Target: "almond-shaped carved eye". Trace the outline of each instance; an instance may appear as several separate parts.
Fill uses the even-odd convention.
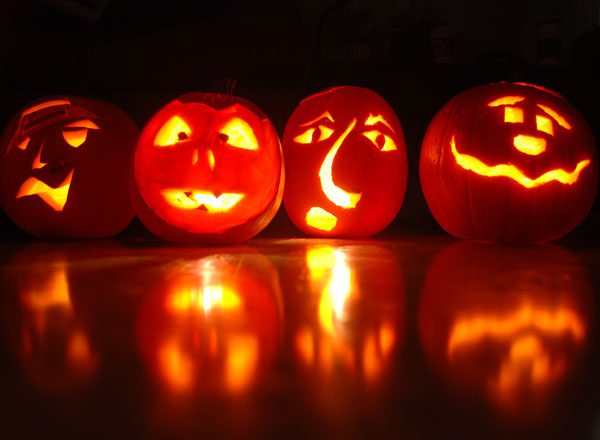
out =
[[[258,150],[258,142],[255,134],[251,126],[245,121],[239,118],[234,117],[226,123],[219,133],[228,145],[237,148],[249,150]]]
[[[306,144],[324,141],[329,138],[333,133],[335,131],[330,128],[320,124],[317,128],[310,128],[305,131],[292,139],[299,144]]]
[[[367,138],[382,152],[392,151],[397,150],[396,142],[389,136],[384,134],[377,130],[372,130],[362,133]]]
[[[158,147],[166,147],[173,146],[190,138],[191,134],[191,129],[187,123],[179,116],[173,116],[168,120],[158,132],[154,141],[154,145]]]
[[[67,144],[74,148],[80,147],[87,139],[88,133],[90,129],[95,130],[99,130],[99,127],[95,123],[88,119],[72,122],[64,126],[62,130],[62,134],[63,138]]]

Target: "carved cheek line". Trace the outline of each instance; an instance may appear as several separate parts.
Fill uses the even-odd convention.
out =
[[[572,172],[568,172],[562,169],[556,169],[549,171],[534,179],[525,176],[521,170],[511,164],[502,164],[491,166],[487,165],[475,157],[465,154],[459,153],[456,148],[454,135],[451,139],[451,150],[457,164],[464,169],[486,177],[508,177],[526,188],[530,188],[537,187],[552,181],[557,181],[564,184],[571,185],[577,182],[581,171],[592,162],[588,159],[580,161]]]
[[[71,182],[74,171],[71,171],[69,174],[57,188],[53,188],[41,181],[33,177],[28,178],[21,186],[18,191],[16,197],[17,199],[28,196],[37,195],[54,210],[59,212],[62,211],[67,200]]]

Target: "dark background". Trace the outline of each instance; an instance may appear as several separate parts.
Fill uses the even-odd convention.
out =
[[[409,184],[403,208],[386,233],[417,230],[440,231],[427,208],[418,183],[418,159],[422,137],[431,118],[444,103],[465,88],[492,81],[509,80],[533,82],[560,91],[584,114],[598,139],[600,135],[600,85],[600,8],[598,0],[507,0],[500,2],[483,2],[479,0],[281,1],[272,0],[199,2],[136,0],[11,0],[0,4],[0,94],[0,122],[3,126],[18,109],[43,95],[66,94],[96,97],[113,102],[129,113],[140,127],[160,106],[188,91],[231,92],[254,102],[270,117],[281,135],[294,106],[305,96],[328,86],[342,84],[361,85],[377,91],[394,107],[405,130],[409,162]],[[301,235],[281,211],[263,235]],[[0,218],[0,239],[29,239],[1,213]],[[598,214],[597,208],[573,234],[586,236],[595,232]],[[123,234],[146,234],[137,220]]]

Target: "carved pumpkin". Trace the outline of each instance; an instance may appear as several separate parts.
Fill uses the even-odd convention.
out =
[[[434,217],[447,232],[460,238],[510,242],[536,242],[553,240],[569,232],[585,218],[594,199],[597,182],[597,154],[592,133],[581,115],[559,94],[537,86],[519,83],[496,83],[470,89],[456,96],[440,110],[431,123],[424,138],[420,164],[420,177],[423,192]]]
[[[135,179],[134,198],[138,216],[149,230],[165,240],[181,242],[238,242],[246,240],[257,234],[270,222],[280,205],[284,181],[281,148],[276,131],[264,114],[251,103],[235,96],[206,93],[190,93],[182,96],[166,105],[153,116],[142,131],[135,154],[134,175]]]
[[[280,339],[282,313],[278,277],[271,263],[262,255],[246,254],[209,256],[195,260],[179,261],[163,273],[141,306],[137,322],[138,344],[151,375],[164,390],[171,394],[187,395],[199,392],[222,392],[237,394],[249,389],[274,359]]]
[[[45,238],[99,238],[112,236],[124,229],[133,219],[134,213],[128,190],[130,157],[138,132],[136,126],[126,114],[114,105],[102,101],[85,98],[63,97],[49,97],[36,102],[21,110],[11,121],[4,132],[0,148],[0,202],[9,217],[21,228],[34,235]]]
[[[362,237],[374,234],[382,230],[393,220],[400,208],[405,194],[407,175],[406,148],[402,128],[393,110],[379,95],[365,88],[346,86],[331,88],[304,99],[292,114],[286,126],[283,138],[283,146],[288,178],[284,195],[284,206],[290,218],[299,229],[308,235]]]
[[[433,368],[458,389],[480,392],[503,410],[524,415],[539,412],[550,399],[553,390],[566,379],[580,358],[587,340],[591,319],[589,311],[593,309],[591,296],[592,290],[585,270],[572,255],[560,247],[549,245],[524,248],[497,247],[491,244],[461,242],[444,249],[435,259],[426,276],[419,311],[419,331],[425,351]]]
[[[404,288],[402,274],[395,257],[382,248],[375,246],[337,246],[325,243],[306,246],[303,260],[291,259],[284,276],[298,286],[297,307],[289,320],[296,360],[307,381],[318,382],[325,399],[347,391],[345,387],[371,389],[385,383],[388,378],[394,357],[402,343],[404,327]]]

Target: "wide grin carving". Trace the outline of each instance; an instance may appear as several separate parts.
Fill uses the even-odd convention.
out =
[[[216,213],[228,211],[234,207],[238,202],[244,198],[244,194],[238,193],[229,193],[225,192],[217,195],[210,191],[191,189],[186,190],[169,188],[161,191],[162,197],[172,206],[178,208],[187,210],[200,209],[204,209],[210,213]]]
[[[74,171],[72,170],[56,189],[51,187],[34,177],[28,178],[21,186],[17,193],[16,197],[17,199],[28,196],[37,195],[55,211],[62,211],[67,200],[69,192],[70,186]]]
[[[452,153],[458,165],[464,169],[486,177],[506,177],[511,179],[526,188],[532,188],[540,186],[553,181],[568,185],[572,185],[578,181],[580,173],[592,162],[588,159],[579,161],[574,169],[570,172],[560,168],[551,170],[533,179],[527,176],[518,168],[512,164],[507,164],[487,165],[476,157],[459,152],[456,146],[455,137],[452,136],[450,144]]]

